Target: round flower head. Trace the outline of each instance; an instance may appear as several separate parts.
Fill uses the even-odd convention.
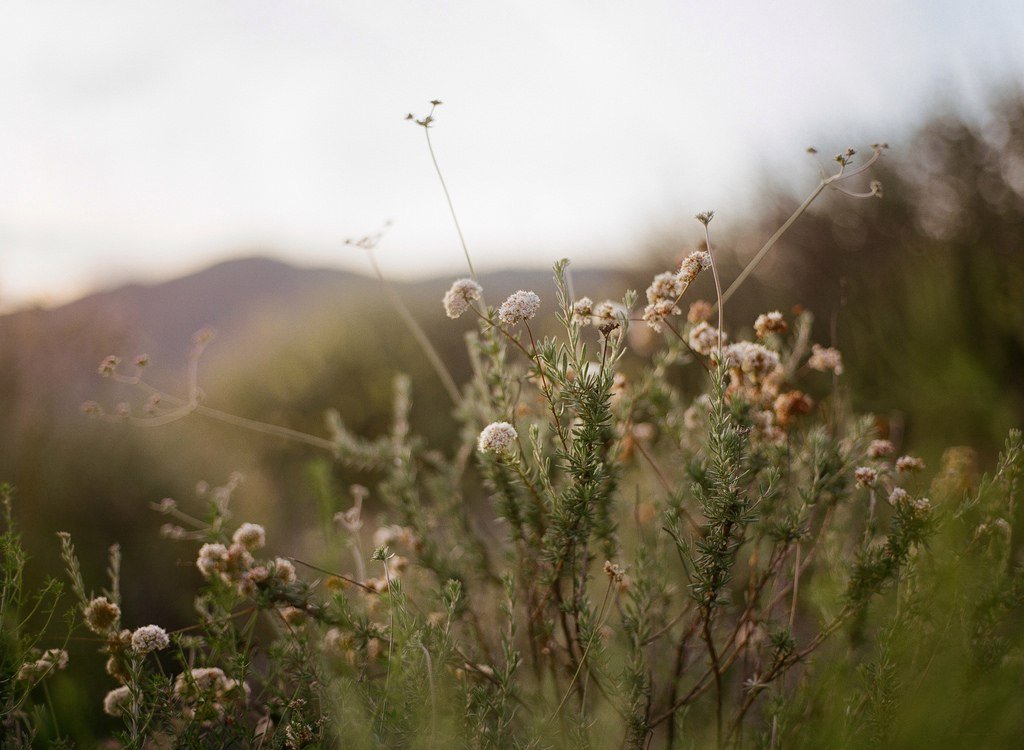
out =
[[[888,440],[873,440],[870,444],[868,450],[869,457],[874,458],[879,458],[891,455],[895,452],[895,446]]]
[[[470,302],[480,299],[482,292],[482,288],[475,280],[468,278],[463,278],[455,281],[443,297],[443,306],[448,317],[454,319],[459,317],[469,308]]]
[[[102,635],[117,625],[121,614],[119,606],[115,603],[111,602],[105,597],[98,597],[89,602],[83,611],[85,623],[90,630],[97,634]]]
[[[233,542],[240,545],[248,550],[258,549],[264,546],[266,542],[266,534],[264,528],[260,525],[252,523],[243,523],[235,532],[232,538]]]
[[[273,571],[276,578],[287,584],[294,583],[297,579],[297,575],[295,567],[291,561],[277,556],[274,561],[274,566]]]
[[[137,653],[143,655],[148,653],[166,648],[169,644],[169,637],[164,629],[156,625],[148,625],[139,628],[132,633],[131,640],[132,649]]]
[[[758,338],[765,338],[771,333],[784,333],[788,327],[781,312],[777,311],[759,315],[754,324],[755,332]]]
[[[114,716],[120,715],[126,708],[131,699],[130,689],[126,686],[121,686],[108,692],[104,698],[103,703],[103,710],[107,715]]]
[[[719,340],[719,330],[706,322],[701,322],[694,326],[689,333],[688,340],[689,346],[699,354],[706,356],[711,355],[717,348]],[[721,340],[725,341],[726,337],[723,335]]]
[[[874,485],[878,478],[878,474],[876,470],[870,467],[861,466],[856,468],[855,472],[855,476],[858,486],[865,487],[870,487]]]
[[[582,297],[574,303],[572,314],[573,321],[580,325],[588,325],[591,321],[593,313],[594,304],[590,297]]]
[[[519,290],[508,297],[500,307],[498,313],[499,320],[505,325],[510,326],[532,319],[536,315],[541,303],[539,296],[531,291]]]
[[[812,369],[824,372],[831,371],[840,376],[844,371],[841,353],[835,348],[822,347],[814,343],[812,347],[812,354],[807,363],[808,366]]]
[[[711,257],[709,253],[705,251],[695,251],[682,261],[678,275],[679,275],[683,283],[688,285],[698,276],[701,271],[711,267]]]
[[[919,472],[924,470],[925,466],[923,459],[909,455],[905,455],[898,458],[896,462],[896,469],[900,472]]]
[[[713,310],[712,304],[704,300],[698,300],[690,304],[687,315],[687,321],[694,325],[710,320]]]
[[[678,273],[668,272],[664,272],[655,276],[651,284],[646,291],[648,302],[652,305],[658,302],[667,300],[674,303],[683,293],[685,288],[682,280]]]
[[[508,422],[494,422],[485,427],[480,434],[478,441],[478,447],[480,451],[485,453],[504,454],[508,452],[518,438],[518,434],[514,427]]]
[[[204,577],[209,578],[215,573],[226,571],[228,560],[228,549],[223,544],[217,543],[207,543],[200,548],[196,562],[196,566]]]

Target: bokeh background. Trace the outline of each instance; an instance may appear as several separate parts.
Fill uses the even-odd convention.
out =
[[[456,374],[466,374],[462,323],[446,320],[439,302],[452,277],[465,274],[463,256],[420,129],[403,118],[441,97],[432,138],[484,285],[493,297],[532,287],[551,305],[550,262],[570,256],[577,292],[600,298],[639,288],[700,242],[693,214],[710,208],[729,279],[817,183],[817,166],[803,151],[812,144],[824,155],[882,140],[893,147],[872,175],[884,183],[883,201],[827,195],[793,227],[727,311],[730,328],[749,327],[758,312],[802,306],[815,312],[819,337],[844,351],[846,387],[856,408],[874,413],[934,466],[949,445],[972,445],[988,468],[1008,428],[1024,424],[1024,14],[1015,2],[878,2],[707,3],[233,2],[130,3],[10,2],[0,8],[0,478],[17,487],[15,513],[31,553],[33,579],[61,572],[54,531],[72,531],[89,580],[100,583],[110,543],[122,544],[126,622],[184,625],[196,583],[192,546],[157,539],[162,518],[148,506],[167,495],[197,509],[196,482],[222,483],[236,469],[247,477],[233,502],[237,518],[267,524],[275,552],[285,555],[318,543],[303,531],[344,505],[347,484],[373,479],[343,471],[314,450],[195,417],[151,431],[86,420],[80,402],[145,401],[95,373],[103,356],[149,353],[153,383],[181,395],[191,334],[207,324],[219,331],[200,368],[208,405],[237,414],[324,435],[323,410],[335,407],[351,430],[372,436],[386,429],[394,375],[413,377],[414,428],[442,450],[453,429],[444,392],[359,250],[344,243],[393,222],[375,252],[380,265]],[[59,703],[81,706],[80,738],[104,731],[93,709],[103,666],[86,645],[72,654],[77,669],[53,682]]]

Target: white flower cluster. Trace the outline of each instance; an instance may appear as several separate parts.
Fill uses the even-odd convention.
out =
[[[807,363],[808,366],[812,369],[824,372],[829,371],[839,375],[843,373],[843,365],[841,353],[836,348],[823,347],[815,343],[812,347],[812,353]]]
[[[508,297],[499,308],[498,315],[500,322],[508,327],[531,319],[536,315],[541,303],[539,296],[531,291],[519,290]]]
[[[759,344],[746,341],[741,341],[726,347],[725,352],[726,362],[730,368],[741,371],[744,376],[756,382],[761,382],[770,375],[775,374],[781,366],[779,355],[775,352]]]
[[[261,525],[247,522],[242,524],[235,532],[232,538],[233,542],[251,551],[261,548],[266,545],[266,534],[265,530]]]
[[[131,640],[132,649],[138,654],[143,655],[166,648],[170,643],[168,635],[164,629],[156,625],[147,625],[137,629],[132,633]]]
[[[781,312],[776,311],[771,312],[759,315],[754,324],[756,336],[761,339],[765,338],[772,333],[784,333],[788,328]]]
[[[131,695],[130,689],[126,686],[121,686],[109,691],[104,698],[103,703],[103,710],[107,715],[114,716],[118,716],[122,713],[127,713]]]
[[[699,251],[690,254],[682,263],[679,270],[675,272],[664,272],[656,275],[646,291],[648,303],[644,311],[643,319],[653,330],[660,332],[664,321],[670,316],[682,314],[677,305],[678,301],[687,288],[702,270],[710,266],[711,257],[708,253]]]
[[[86,626],[95,633],[99,635],[104,635],[109,631],[117,627],[121,613],[119,606],[105,597],[97,597],[90,601],[83,611],[84,619]]]
[[[719,339],[719,330],[706,322],[701,322],[694,326],[690,331],[688,337],[689,346],[697,353],[704,356],[709,356],[717,350]],[[721,337],[723,342],[727,340],[727,336],[723,333]]]
[[[28,662],[21,665],[16,676],[16,680],[32,682],[39,679],[54,671],[61,670],[67,666],[69,660],[67,651],[55,648],[45,651],[40,658],[33,662]]]
[[[485,453],[500,454],[508,453],[518,437],[518,433],[509,422],[496,422],[488,425],[483,429],[478,438],[478,447],[480,451]]]
[[[469,307],[471,302],[480,299],[482,292],[482,288],[475,280],[468,278],[463,278],[455,281],[443,297],[443,306],[448,318],[458,319]]]

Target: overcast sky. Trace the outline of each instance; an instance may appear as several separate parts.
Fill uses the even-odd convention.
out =
[[[803,150],[811,142],[832,148],[898,138],[936,105],[975,107],[997,81],[1023,78],[1024,3],[1019,0],[689,1],[454,2],[401,0],[132,2],[7,0],[0,5],[0,309],[33,301],[52,303],[131,279],[163,279],[233,255],[264,249],[291,261],[365,270],[365,259],[341,244],[393,218],[395,225],[379,253],[384,268],[394,276],[462,270],[462,256],[419,129],[402,119],[407,111],[424,114],[432,97],[444,99],[432,136],[478,267],[543,264],[567,254],[579,264],[626,263],[653,232],[705,208],[717,208],[720,222],[737,224],[766,168],[809,187],[815,178]]]

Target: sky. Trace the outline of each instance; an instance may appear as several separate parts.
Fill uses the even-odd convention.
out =
[[[431,136],[478,270],[541,264],[568,255],[578,266],[635,262],[648,238],[707,208],[717,209],[719,225],[740,227],[768,173],[797,186],[813,187],[816,172],[803,151],[809,145],[835,149],[900,139],[934,107],[979,108],[995,84],[1024,80],[1024,5],[1016,0],[719,1],[714,2],[566,0],[533,1],[292,0],[106,1],[7,0],[0,5],[0,311],[30,304],[51,305],[129,281],[158,281],[234,256],[264,252],[291,262],[367,271],[366,259],[343,242],[395,222],[377,252],[386,274],[398,278],[465,272],[464,260],[420,128],[402,118],[408,111],[422,116],[433,98],[443,99]]]

